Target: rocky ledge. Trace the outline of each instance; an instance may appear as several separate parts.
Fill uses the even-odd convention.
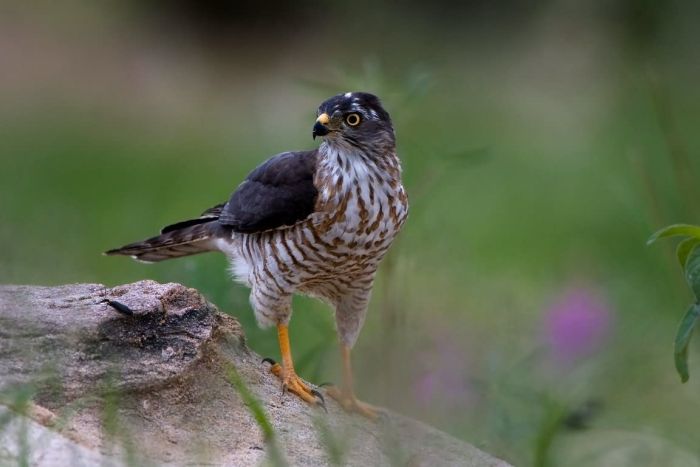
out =
[[[508,466],[505,462],[422,423],[391,413],[379,424],[343,412],[332,400],[328,400],[328,414],[281,393],[279,382],[262,366],[260,357],[248,349],[238,320],[221,313],[196,290],[179,285],[143,281],[111,288],[96,284],[78,284],[55,287],[0,286],[0,464],[20,462],[37,466],[70,465],[251,465],[266,461],[295,465],[423,465]]]

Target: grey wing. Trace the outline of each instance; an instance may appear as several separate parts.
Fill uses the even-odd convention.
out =
[[[221,213],[226,203],[222,203],[208,209],[201,214],[199,218],[178,222],[167,226],[161,229],[161,234],[167,233],[187,227],[213,221],[219,219]]]
[[[250,233],[264,231],[294,224],[313,213],[318,193],[314,180],[317,162],[317,151],[283,153],[271,158],[256,168],[237,189],[219,213],[219,223],[237,232]]]

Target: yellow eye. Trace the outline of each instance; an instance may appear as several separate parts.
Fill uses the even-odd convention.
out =
[[[360,115],[356,113],[352,113],[346,116],[346,122],[351,126],[356,126],[360,123],[361,119]]]

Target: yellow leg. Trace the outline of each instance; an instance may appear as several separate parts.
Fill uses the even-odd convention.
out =
[[[288,391],[293,393],[305,401],[313,405],[320,405],[325,408],[323,398],[319,392],[312,388],[302,379],[297,375],[294,369],[288,333],[288,327],[284,325],[277,325],[278,337],[282,359],[282,365],[276,363],[270,359],[264,359],[272,364],[270,370],[273,374],[282,380],[283,386],[283,391]]]
[[[354,393],[353,387],[354,387],[351,363],[350,348],[341,344],[341,354],[343,370],[343,381],[341,387],[330,386],[327,390],[328,395],[338,402],[347,412],[354,412],[373,420],[377,420],[381,413],[378,409],[357,399]]]

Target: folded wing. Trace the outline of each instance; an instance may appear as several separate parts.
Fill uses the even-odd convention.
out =
[[[313,182],[317,163],[317,151],[283,153],[273,157],[256,168],[236,190],[220,212],[218,222],[236,232],[251,233],[274,229],[292,225],[313,214],[318,192]]]

